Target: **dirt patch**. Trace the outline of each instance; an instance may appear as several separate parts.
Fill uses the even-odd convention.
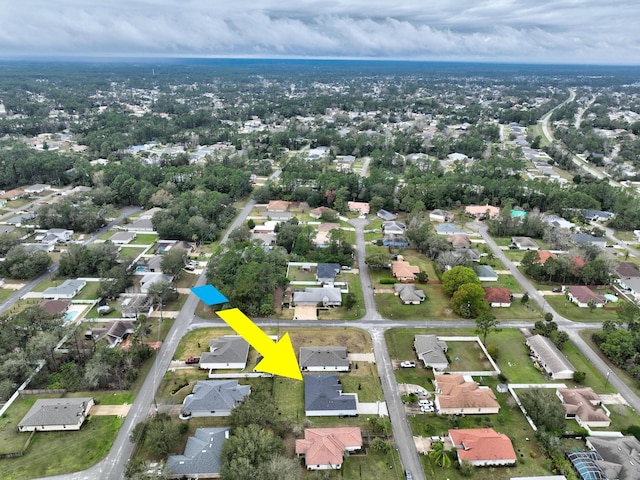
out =
[[[89,414],[91,415],[100,416],[115,415],[123,417],[127,415],[131,406],[132,405],[126,404],[124,405],[94,405],[90,410]]]

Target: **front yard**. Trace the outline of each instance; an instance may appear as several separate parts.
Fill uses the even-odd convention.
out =
[[[581,308],[571,302],[563,295],[549,295],[544,298],[553,308],[560,315],[573,321],[582,322],[602,322],[606,320],[618,321],[617,310],[612,310],[601,308],[597,308],[592,311],[587,307]],[[625,302],[621,299],[614,304],[616,308],[621,308]]]

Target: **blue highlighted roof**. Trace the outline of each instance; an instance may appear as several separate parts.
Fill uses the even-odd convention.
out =
[[[219,304],[223,304],[229,302],[227,298],[212,285],[203,285],[205,286],[194,287],[190,290],[204,303],[209,306]]]

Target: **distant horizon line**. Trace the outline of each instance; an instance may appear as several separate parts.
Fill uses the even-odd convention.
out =
[[[358,57],[304,56],[256,56],[252,55],[216,56],[178,55],[92,55],[72,55],[0,55],[0,62],[9,62],[13,63],[30,62],[54,63],[58,62],[81,63],[93,62],[104,63],[128,63],[138,61],[154,61],[165,62],[207,60],[224,60],[231,61],[235,60],[276,61],[299,61],[320,62],[325,61],[340,62],[408,63],[459,64],[481,65],[538,66],[589,67],[640,68],[640,63],[592,63],[557,61],[533,61],[498,59],[500,60],[480,59],[436,59],[373,57]]]

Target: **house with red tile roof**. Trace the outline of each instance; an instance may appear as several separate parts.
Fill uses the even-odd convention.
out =
[[[267,206],[267,211],[270,212],[285,212],[289,209],[290,205],[291,202],[286,201],[282,200],[270,200]]]
[[[467,429],[449,430],[449,436],[456,449],[459,463],[465,461],[474,466],[500,466],[515,465],[517,458],[511,441],[506,435],[495,432],[492,428],[481,428],[477,429]]]
[[[349,211],[357,211],[362,215],[368,215],[370,212],[370,208],[369,203],[365,202],[361,202],[349,201],[348,203],[348,207]]]
[[[575,303],[578,307],[585,308],[589,306],[589,303],[592,299],[595,303],[596,308],[602,308],[606,302],[605,297],[594,292],[588,286],[578,285],[568,286],[568,297],[571,302]]]
[[[465,207],[465,214],[481,219],[482,218],[496,218],[500,213],[500,208],[495,206],[487,205],[470,205]]]
[[[297,456],[304,456],[306,466],[308,470],[335,470],[340,469],[343,463],[345,452],[353,452],[362,449],[362,439],[361,432],[359,427],[338,427],[334,428],[321,428],[305,429],[304,434],[304,439],[296,440],[295,449]]]
[[[504,287],[484,287],[485,294],[485,298],[491,307],[510,307],[512,302],[512,295],[509,289]]]
[[[536,253],[538,253],[538,260],[534,263],[538,263],[544,265],[549,258],[557,259],[557,255],[547,250],[540,250]]]
[[[415,276],[419,273],[420,270],[418,266],[413,266],[408,262],[404,260],[403,256],[398,255],[397,260],[393,260],[391,266],[391,270],[392,276],[396,278],[399,282],[409,282],[415,280]]]
[[[597,407],[603,404],[600,397],[592,388],[587,387],[585,388],[560,388],[555,392],[562,402],[562,406],[565,411],[565,418],[570,419],[574,419],[582,426],[586,426],[594,428],[599,427],[609,427],[610,423],[610,419],[606,411]]]
[[[456,374],[444,374],[442,375],[435,375],[434,383],[436,390],[436,397],[435,401],[436,411],[442,415],[453,415],[460,414],[471,415],[494,414],[499,413],[500,407],[492,390],[488,387],[481,387],[476,382],[465,380],[464,376]]]

